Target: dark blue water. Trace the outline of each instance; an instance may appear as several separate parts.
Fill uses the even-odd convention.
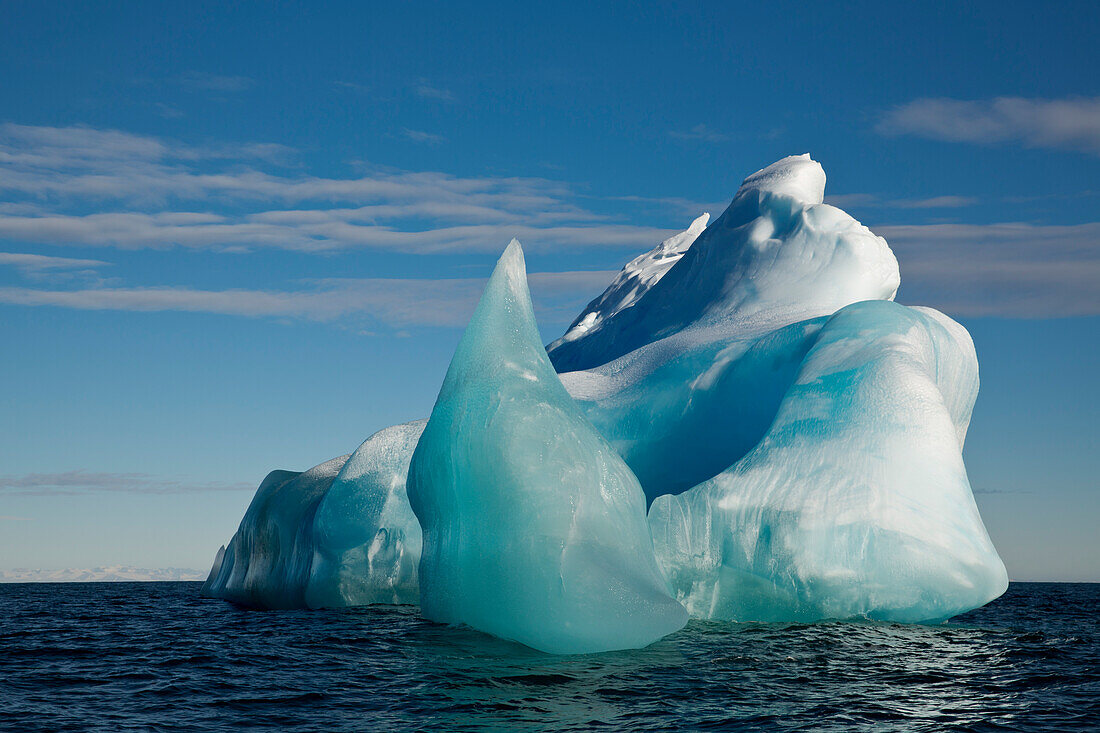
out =
[[[345,611],[259,612],[198,596],[198,583],[0,584],[0,729],[18,731],[217,730],[231,728],[337,731],[460,730],[677,730],[1100,731],[1100,584],[1015,584],[995,603],[939,626],[833,623],[809,625],[733,625],[699,621],[645,650],[576,657],[552,657],[472,632],[426,623],[410,608],[370,608]]]

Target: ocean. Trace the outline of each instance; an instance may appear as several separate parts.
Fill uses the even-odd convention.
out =
[[[254,611],[199,596],[199,582],[0,584],[0,729],[14,731],[209,731],[230,729],[344,731],[617,730],[890,731],[1100,731],[1100,584],[1013,583],[1004,596],[985,607],[936,626],[863,623],[737,624],[692,621],[685,629],[643,650],[557,658],[468,630],[429,624],[411,607],[373,607],[336,611]]]

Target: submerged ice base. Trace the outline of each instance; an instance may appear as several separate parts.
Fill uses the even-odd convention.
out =
[[[353,454],[302,473],[274,472],[265,480],[229,546],[220,551],[203,592],[260,607],[327,606],[419,602],[427,618],[468,625],[551,652],[590,651],[644,645],[683,624],[684,607],[695,617],[746,621],[786,621],[857,617],[905,622],[939,620],[984,604],[1004,591],[1008,578],[977,512],[960,454],[978,386],[976,357],[967,331],[940,312],[892,303],[900,282],[897,262],[886,241],[823,199],[826,175],[805,155],[788,157],[748,177],[725,212],[708,226],[708,215],[631,262],[544,353],[537,340],[518,243],[504,254],[457,352],[430,421],[392,427],[370,438]]]

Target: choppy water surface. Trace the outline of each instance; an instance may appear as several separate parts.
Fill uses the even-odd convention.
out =
[[[834,623],[807,625],[734,625],[699,621],[645,650],[576,657],[550,657],[470,631],[428,624],[411,608],[369,608],[344,611],[258,612],[198,597],[198,583],[0,584],[0,728],[21,731],[212,730],[233,727],[336,731],[365,730],[586,730],[594,728],[649,730],[1100,730],[1100,584],[1015,584],[995,603],[939,626]]]

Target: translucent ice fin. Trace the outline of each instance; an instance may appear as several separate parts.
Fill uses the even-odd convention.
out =
[[[607,442],[592,427],[560,383],[541,344],[532,311],[521,248],[514,240],[500,259],[452,361],[434,409],[413,456],[408,477],[408,496],[425,534],[420,569],[421,607],[425,617],[441,622],[460,623],[552,653],[580,653],[642,647],[683,626],[687,613],[670,595],[656,563],[645,517],[645,500],[638,481]]]
[[[406,497],[406,477],[412,453],[427,421],[420,420],[384,429],[368,438],[349,458],[320,503],[313,522],[314,548],[313,562],[305,596],[307,605],[314,608],[352,606],[376,603],[415,604],[419,598],[417,571],[421,549],[421,529]]]

